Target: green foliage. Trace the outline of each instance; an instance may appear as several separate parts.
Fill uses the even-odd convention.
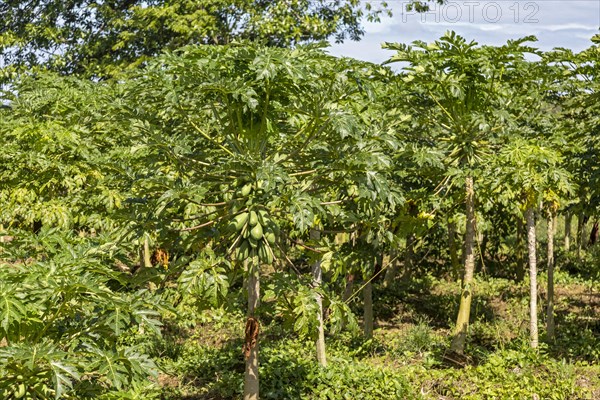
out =
[[[262,379],[261,396],[268,399],[295,398],[310,399],[332,399],[345,398],[376,399],[384,397],[399,398],[411,398],[411,391],[405,379],[389,368],[372,366],[365,363],[355,363],[337,357],[334,365],[326,369],[319,367],[310,356],[313,349],[299,342],[289,340],[275,344],[271,342],[264,343],[261,348],[261,375]],[[235,398],[241,385],[241,378],[235,370],[241,366],[238,349],[234,347],[216,350],[211,348],[194,346],[189,348],[183,356],[178,368],[182,369],[180,373],[192,372],[194,376],[204,377],[208,394],[225,398]]]
[[[159,1],[145,2],[136,0],[105,2],[90,0],[69,2],[46,0],[24,8],[13,2],[3,2],[0,6],[0,23],[4,28],[0,36],[0,54],[9,68],[3,72],[5,76],[23,66],[30,67],[42,65],[64,72],[83,72],[89,75],[104,75],[114,73],[121,68],[140,65],[163,50],[173,49],[190,44],[223,44],[242,39],[256,40],[275,46],[287,46],[303,42],[333,39],[340,42],[345,39],[358,40],[364,33],[361,25],[362,19],[377,20],[382,12],[389,12],[385,3],[361,7],[358,0],[322,1],[295,0],[285,3],[244,0],[235,1],[213,0],[200,2],[196,0]]]
[[[26,261],[3,261],[1,271],[0,339],[4,344],[0,351],[0,388],[5,398],[20,395],[21,387],[25,386],[24,398],[83,398],[100,396],[104,393],[122,390],[126,392],[134,385],[140,385],[157,372],[155,364],[134,342],[129,342],[128,337],[144,331],[160,333],[158,298],[143,291],[124,292],[127,277],[111,268],[109,253],[97,249],[100,243],[91,240],[71,238],[70,242],[59,238],[56,248],[49,247],[44,260],[30,259]],[[56,231],[47,236],[64,237],[64,232]]]
[[[539,352],[526,347],[527,293],[523,285],[489,276],[508,276],[519,259],[518,205],[536,209],[540,202],[554,213],[561,205],[596,216],[597,196],[597,47],[577,55],[558,50],[538,62],[525,61],[524,53],[542,54],[524,44],[533,37],[509,42],[505,46],[479,46],[451,32],[433,43],[389,44],[397,53],[391,60],[410,64],[399,75],[384,67],[327,55],[318,45],[300,46],[294,49],[235,42],[223,46],[190,46],[172,50],[151,61],[145,57],[180,43],[231,40],[220,27],[214,32],[198,23],[197,17],[244,15],[240,35],[268,36],[267,45],[286,45],[346,31],[360,15],[355,2],[292,2],[298,12],[317,13],[305,21],[317,31],[303,32],[304,27],[291,26],[288,11],[264,2],[239,2],[235,8],[217,0],[208,14],[190,14],[195,2],[98,4],[96,18],[105,19],[112,34],[95,38],[84,36],[90,22],[65,21],[64,32],[56,32],[70,58],[71,51],[84,58],[50,59],[50,65],[64,71],[87,69],[89,75],[110,73],[113,54],[125,64],[141,62],[145,67],[116,81],[85,81],[41,73],[24,76],[4,95],[7,105],[0,110],[0,393],[6,398],[151,398],[160,396],[157,381],[165,388],[164,397],[236,398],[242,389],[243,275],[259,274],[263,290],[262,305],[254,313],[261,323],[261,389],[264,398],[595,398],[594,389],[577,391],[577,374],[597,371],[574,363],[598,363],[596,286],[598,255],[595,246],[576,254],[560,251],[556,301],[557,340],[542,345]],[[448,238],[452,231],[457,243],[466,230],[465,216],[456,210],[463,197],[455,187],[456,178],[476,177],[478,262],[487,276],[473,280],[471,340],[463,360],[446,353],[448,331],[461,288],[434,276],[448,277]],[[359,306],[356,297],[339,299],[346,284],[349,294],[373,277],[376,321],[375,338],[368,340],[356,335],[359,322],[350,309]],[[325,309],[329,368],[316,367],[312,348],[319,324],[319,299]],[[382,259],[403,260],[403,278],[379,286]],[[69,14],[72,4],[40,2],[43,11]],[[88,62],[85,57],[108,53],[86,39],[109,43],[114,53]],[[252,18],[279,10],[285,23]],[[84,33],[76,45],[57,33],[70,35],[69,28]],[[10,47],[22,39],[10,37],[11,24],[0,39]],[[326,10],[346,10],[318,25]],[[323,281],[308,274],[320,264]],[[139,43],[137,35],[149,31],[148,42]],[[150,253],[163,254],[163,260],[153,260]]]
[[[119,156],[119,147],[127,145],[129,140],[105,133],[113,130],[118,122],[105,117],[109,107],[114,107],[117,95],[109,85],[99,85],[74,79],[67,79],[52,75],[42,75],[35,77],[25,78],[14,87],[10,97],[10,108],[3,112],[0,122],[0,144],[4,150],[0,156],[0,199],[3,205],[0,218],[3,224],[21,227],[30,227],[37,222],[46,227],[101,229],[111,227],[111,218],[123,206],[124,195],[117,187],[114,167]]]

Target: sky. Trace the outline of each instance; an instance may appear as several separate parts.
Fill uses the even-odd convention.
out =
[[[555,47],[566,47],[578,52],[592,45],[590,38],[600,32],[600,0],[551,0],[521,1],[511,0],[479,1],[471,0],[449,1],[443,5],[430,3],[431,10],[424,14],[405,11],[406,0],[388,0],[387,2],[393,13],[392,17],[382,17],[379,23],[364,22],[365,34],[360,42],[349,41],[342,44],[333,44],[328,51],[333,55],[346,56],[378,63],[387,60],[394,52],[381,49],[381,43],[386,42],[409,43],[415,40],[433,41],[441,36],[448,30],[452,30],[469,40],[474,40],[480,44],[499,45],[504,44],[508,40],[530,35],[536,36],[539,40],[532,45],[542,50],[549,50]],[[375,8],[381,1],[370,1]]]

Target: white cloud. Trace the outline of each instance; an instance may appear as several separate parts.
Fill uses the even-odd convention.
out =
[[[391,18],[383,17],[381,23],[365,23],[366,36],[359,42],[350,42],[332,46],[329,51],[335,55],[343,55],[375,62],[382,62],[389,58],[392,53],[381,49],[381,42],[398,42],[409,43],[415,40],[434,41],[448,30],[453,30],[469,40],[474,40],[481,44],[500,45],[508,40],[534,34],[540,40],[534,45],[543,50],[549,50],[555,47],[567,47],[579,52],[591,44],[589,39],[600,30],[600,1],[588,0],[555,1],[551,0],[525,1],[454,1],[451,9],[444,10],[439,6],[430,13],[422,15],[403,12],[402,6],[407,2],[388,0],[395,15]],[[492,14],[493,10],[500,10],[502,15]],[[457,18],[457,8],[461,11],[461,18]]]

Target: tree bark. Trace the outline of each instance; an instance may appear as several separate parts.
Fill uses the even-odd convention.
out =
[[[323,308],[322,297],[320,293],[316,292],[315,295],[318,308],[317,321],[318,319],[318,333],[316,341],[317,360],[321,366],[325,367],[327,366],[326,355],[325,339],[324,335],[324,331]],[[313,288],[320,288],[322,280],[322,275],[321,262],[319,261],[313,265]]]
[[[565,226],[564,247],[566,252],[570,251],[571,236],[572,214],[568,211],[565,215]]]
[[[398,263],[396,259],[396,252],[397,251],[393,250],[388,258],[388,264],[390,259],[394,259],[389,265],[385,263],[385,258],[384,261],[384,265],[388,265],[387,268],[384,280],[384,287],[388,288],[392,285],[398,273]]]
[[[144,235],[143,247],[141,251],[141,263],[140,263],[142,268],[152,268],[151,255],[150,250],[149,239],[147,235]]]
[[[456,224],[454,221],[448,220],[447,228],[448,230],[448,242],[451,261],[452,275],[453,279],[458,279],[460,275],[460,265],[457,248],[456,241]]]
[[[585,244],[585,226],[587,221],[586,217],[583,212],[578,213],[577,235],[577,257],[581,259],[581,250],[584,248]]]
[[[547,248],[547,265],[548,269],[547,306],[547,336],[549,340],[554,340],[555,327],[554,316],[554,235],[554,221],[555,217],[552,211],[548,211]]]
[[[473,177],[467,177],[465,184],[466,199],[465,197],[466,213],[465,250],[464,265],[464,275],[462,285],[461,297],[457,321],[451,345],[451,350],[460,354],[464,353],[465,344],[469,322],[470,314],[470,309],[473,291],[472,285],[475,265],[474,252],[475,220]]]
[[[348,273],[346,276],[346,283],[342,299],[343,299],[344,302],[348,301],[352,295],[353,291],[354,281],[355,277],[353,273]]]
[[[246,361],[244,381],[244,400],[259,400],[259,342],[257,338],[254,344],[250,347]],[[247,285],[248,295],[248,318],[254,319],[254,314],[256,309],[259,305],[260,294],[259,263],[258,256],[245,261],[248,277]]]
[[[312,285],[315,290],[315,297],[317,304],[317,318],[318,324],[317,329],[316,350],[318,363],[325,368],[327,366],[325,340],[324,333],[323,304],[322,297],[319,291],[322,281],[322,274],[321,261],[319,260],[313,264],[312,271],[313,278]],[[314,229],[311,233],[311,239],[320,240],[320,233]]]
[[[365,286],[363,290],[364,302],[364,311],[363,315],[364,325],[364,335],[366,339],[372,338],[373,334],[373,313],[372,290],[372,283],[369,281]],[[370,277],[366,278],[370,280]]]
[[[415,236],[414,233],[409,233],[406,238],[406,248],[404,258],[404,272],[402,278],[403,281],[411,281],[413,273],[414,247]]]
[[[537,269],[536,246],[536,236],[534,211],[533,207],[529,206],[525,213],[527,229],[529,264],[530,284],[530,343],[532,348],[538,348],[538,329],[537,306]]]
[[[591,231],[589,237],[588,245],[591,246],[596,244],[598,240],[599,232],[599,222],[597,221],[596,220],[593,224],[592,230]]]

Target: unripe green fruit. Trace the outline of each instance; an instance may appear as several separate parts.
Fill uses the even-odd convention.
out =
[[[265,235],[265,237],[266,241],[271,245],[275,244],[276,238],[275,234],[270,230],[269,229]]]
[[[264,226],[268,226],[271,222],[269,215],[266,211],[261,209],[261,210],[258,211],[258,215],[259,223]]]
[[[248,183],[249,184],[244,185],[241,190],[241,196],[244,197],[248,196],[252,190],[252,184]]]
[[[250,213],[249,220],[249,225],[252,227],[256,226],[258,223],[258,217],[256,212],[255,211],[251,211]]]
[[[234,217],[235,227],[236,231],[240,231],[244,226],[249,218],[249,213],[245,212]]]
[[[250,231],[250,233],[251,237],[258,241],[258,240],[262,239],[263,235],[263,230],[261,225],[260,224],[256,224]]]
[[[252,248],[257,248],[259,243],[257,240],[256,240],[251,236],[248,240],[249,243]]]
[[[250,246],[248,241],[244,240],[238,248],[237,259],[239,261],[243,261],[248,258],[249,254]]]

